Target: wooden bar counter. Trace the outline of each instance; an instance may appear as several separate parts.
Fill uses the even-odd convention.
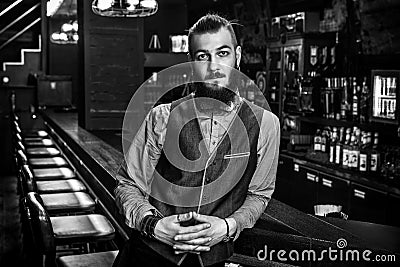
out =
[[[376,262],[368,262],[361,259],[362,252],[369,249],[372,253],[368,256],[372,258],[376,255],[394,255],[396,262],[391,262],[392,266],[399,266],[400,258],[400,229],[390,226],[347,220],[319,217],[302,212],[272,198],[264,214],[253,229],[243,231],[235,244],[235,256],[241,255],[248,260],[246,266],[285,266],[285,264],[292,264],[298,266],[376,266]],[[99,202],[107,214],[112,217],[119,234],[116,243],[121,248],[124,241],[128,238],[130,230],[125,224],[116,207],[113,192],[116,185],[115,176],[123,159],[121,148],[121,136],[116,131],[98,131],[90,132],[78,126],[78,115],[74,113],[58,113],[51,110],[45,110],[41,113],[46,125],[64,153],[68,157],[98,198]],[[323,250],[327,251],[330,249],[340,251],[345,255],[347,250],[358,250],[361,257],[359,261],[344,259],[331,260],[326,253],[319,261],[318,259]],[[305,251],[316,251],[316,259],[292,260],[289,253],[295,251],[301,255]],[[269,255],[271,250],[275,250],[273,258],[263,257]],[[287,253],[278,257],[278,250],[283,250]],[[388,266],[382,263],[378,266]]]

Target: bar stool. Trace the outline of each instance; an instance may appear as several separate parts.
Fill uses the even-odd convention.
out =
[[[62,157],[61,156],[49,157],[28,158],[22,149],[18,149],[17,153],[16,154],[18,165],[21,166],[25,164],[29,164],[33,169],[38,168],[47,168],[64,167],[68,167],[69,165],[67,161]]]
[[[22,201],[24,225],[29,232],[30,239],[33,245],[29,250],[33,250],[40,255],[35,259],[39,261],[41,266],[55,266],[57,246],[66,245],[70,246],[78,244],[97,244],[100,242],[107,242],[112,240],[115,235],[115,229],[105,216],[98,214],[94,214],[67,216],[50,217],[48,213],[44,208],[38,194],[34,192],[30,192]],[[37,256],[37,253],[32,254]]]
[[[57,265],[61,267],[85,267],[89,266],[104,267],[111,267],[118,253],[118,249],[114,251],[110,251],[94,253],[85,254],[77,255],[62,256],[57,259]]]
[[[21,196],[23,197],[27,196],[31,192],[38,192],[39,194],[38,198],[39,198],[42,204],[51,215],[61,214],[80,213],[86,213],[94,211],[96,203],[86,192],[78,191],[72,191],[74,190],[87,189],[81,182],[77,180],[79,187],[77,188],[67,188],[71,191],[67,192],[53,192],[56,191],[60,191],[61,190],[58,184],[53,184],[51,189],[45,188],[41,183],[41,192],[38,190],[37,183],[34,179],[28,165],[23,165],[21,172],[22,192]],[[60,182],[64,182],[67,180],[63,180]],[[52,181],[56,183],[60,181]],[[45,181],[48,183],[49,181]]]
[[[44,138],[49,136],[47,132],[46,131],[41,129],[37,130],[33,130],[27,131],[22,132],[22,131],[19,124],[20,120],[17,114],[13,113],[11,116],[11,123],[12,123],[11,127],[14,131],[18,131],[24,138]]]
[[[33,147],[25,148],[25,146],[21,143],[23,142],[19,140],[16,142],[16,146],[17,150],[20,149],[26,153],[28,157],[53,157],[60,156],[61,154],[60,150],[59,150],[55,147]]]

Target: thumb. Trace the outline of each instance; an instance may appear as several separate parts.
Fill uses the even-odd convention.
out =
[[[179,222],[177,223],[188,221],[192,219],[193,217],[193,212],[187,212],[189,213],[184,213],[176,215],[175,220],[175,222]]]

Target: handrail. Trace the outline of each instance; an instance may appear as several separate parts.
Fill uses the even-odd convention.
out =
[[[0,31],[0,35],[14,25],[19,21],[28,15],[34,10],[41,5],[39,4],[41,3],[38,3],[32,7],[17,18],[9,24],[6,26],[1,30]]]
[[[20,3],[22,2],[22,0],[18,0],[16,1],[2,11],[0,13],[0,17],[5,14],[10,10]]]
[[[4,43],[0,46],[0,50],[4,48],[7,45],[16,39],[29,29],[34,25],[42,19],[39,17],[19,32],[17,33]]]

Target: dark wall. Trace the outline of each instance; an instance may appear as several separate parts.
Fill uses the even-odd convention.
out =
[[[78,48],[77,44],[55,44],[48,41],[48,75],[68,75],[72,76],[72,102],[76,107],[77,103],[77,97],[79,88],[78,81]],[[48,22],[50,35],[56,31],[60,31],[61,25],[69,21],[69,18],[65,17],[60,17],[58,18],[51,18]]]
[[[360,12],[362,44],[363,53],[369,55],[396,54],[400,54],[400,1],[392,0],[361,0],[359,8]]]

